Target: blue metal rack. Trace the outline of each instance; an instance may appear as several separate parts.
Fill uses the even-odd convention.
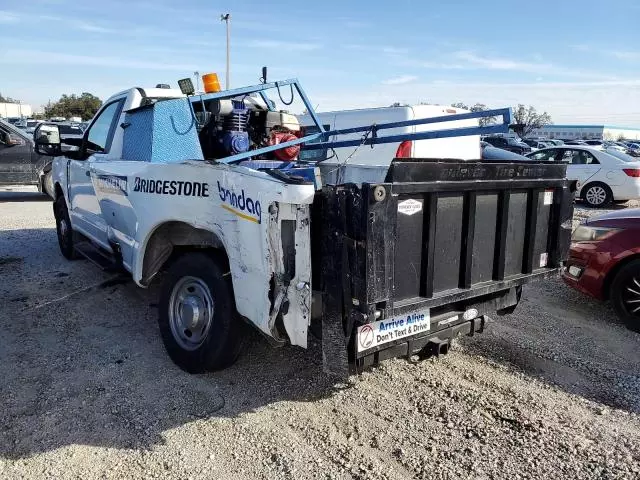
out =
[[[477,135],[484,135],[508,132],[512,117],[511,108],[506,108],[412,120],[369,125],[345,129],[325,130],[308,98],[297,79],[291,79],[189,97],[192,104],[197,102],[201,103],[204,111],[204,101],[216,99],[227,99],[257,93],[262,97],[269,109],[272,105],[265,92],[272,89],[279,89],[284,86],[290,86],[295,89],[303,102],[308,113],[312,117],[318,132],[294,140],[245,152],[220,159],[221,163],[233,164],[249,158],[296,145],[305,144],[305,149],[326,149],[365,145],[370,145],[429,139],[446,138]],[[489,117],[501,117],[501,122],[483,127],[467,127],[401,134],[378,136],[378,131],[395,128]],[[362,139],[340,140],[328,141],[329,137],[364,132]]]

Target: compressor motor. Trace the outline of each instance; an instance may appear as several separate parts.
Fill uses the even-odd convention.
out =
[[[205,111],[198,109],[200,105],[196,102],[194,106],[195,114],[200,126],[200,140],[205,158],[214,159],[230,156],[267,146],[278,145],[298,138],[301,129],[297,118],[292,114],[267,110],[253,98],[245,97],[241,99],[214,100],[206,103]],[[269,154],[253,157],[257,160],[277,160],[289,162],[297,159],[300,149],[299,145],[274,151]]]

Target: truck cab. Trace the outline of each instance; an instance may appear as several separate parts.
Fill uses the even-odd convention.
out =
[[[68,159],[63,160],[66,164],[66,169],[60,173],[65,176],[56,180],[57,185],[67,185],[66,196],[69,207],[69,215],[73,223],[74,229],[90,238],[106,251],[112,253],[112,248],[108,240],[108,225],[102,212],[91,175],[99,165],[121,160],[122,154],[124,130],[121,126],[124,121],[125,112],[162,99],[180,98],[185,96],[178,90],[154,88],[132,88],[113,95],[103,104],[90,123],[81,141],[69,142],[72,146],[75,142],[78,149],[69,155]]]

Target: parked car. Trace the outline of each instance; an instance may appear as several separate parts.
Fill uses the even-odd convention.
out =
[[[545,141],[547,141],[554,145],[558,146],[563,145],[564,145],[565,142],[563,140],[557,139],[549,139]]]
[[[482,140],[481,145],[481,156],[482,160],[514,161],[530,161],[531,159],[516,153],[510,151],[495,147],[488,143]]]
[[[528,145],[532,148],[532,151],[553,146],[552,144],[546,141],[537,140],[533,139],[525,139],[521,140]]]
[[[627,153],[632,156],[636,157],[640,157],[640,143],[629,143]]]
[[[603,145],[603,141],[601,140],[586,140],[583,142],[587,145],[591,146],[595,146],[602,147]]]
[[[599,300],[609,300],[620,319],[632,330],[640,333],[640,209],[625,209],[589,219],[579,226],[573,233],[569,257],[563,270],[562,277],[568,285]]]
[[[567,146],[542,149],[527,155],[531,159],[539,161],[552,161],[569,163],[567,170],[567,179],[577,180],[576,196],[584,201],[591,207],[602,207],[614,202],[623,202],[633,199],[640,198],[640,161],[628,155],[614,150],[610,151],[603,151],[589,146]]]
[[[49,194],[53,198],[54,193],[51,175],[51,159],[37,154],[35,148],[33,136],[7,122],[0,120],[0,184],[36,184],[40,192]]]
[[[34,132],[37,125],[42,122],[37,120],[32,119],[28,119],[26,125],[24,129],[27,134],[33,135]]]
[[[432,139],[424,139],[377,145],[373,148],[359,149],[354,153],[354,149],[350,147],[341,147],[330,150],[308,150],[302,149],[300,158],[309,161],[323,160],[322,166],[337,174],[343,171],[335,166],[350,157],[349,164],[372,166],[388,163],[388,159],[413,157],[424,158],[454,158],[468,160],[477,160],[480,154],[479,136],[472,136]],[[360,126],[400,121],[407,121],[466,113],[469,110],[439,105],[407,105],[394,107],[384,107],[333,111],[316,113],[326,130],[351,128]],[[436,130],[441,127],[433,123],[415,126],[404,126],[391,130],[395,136],[407,133]],[[307,134],[315,132],[314,119],[308,114],[298,116],[298,121]],[[477,119],[466,119],[449,122],[446,128],[471,128],[478,125]],[[346,136],[345,140],[362,140],[362,132],[355,132]]]
[[[568,140],[563,142],[566,145],[588,145],[582,140]]]
[[[627,146],[621,143],[617,142],[604,142],[603,147],[607,150],[616,150],[626,154],[627,151]]]
[[[67,139],[82,139],[84,131],[79,124],[63,123],[59,123],[59,130],[61,138]]]
[[[495,147],[513,152],[522,155],[526,154],[531,152],[531,148],[529,145],[518,139],[513,137],[493,136],[490,136],[483,138],[483,141],[489,143]]]

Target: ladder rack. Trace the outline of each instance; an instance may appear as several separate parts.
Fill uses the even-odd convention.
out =
[[[297,79],[290,79],[200,95],[189,96],[189,100],[192,104],[199,102],[205,111],[204,102],[216,99],[227,99],[254,94],[259,94],[269,110],[273,109],[272,104],[265,92],[274,89],[280,90],[285,85],[296,90],[319,132],[290,141],[245,152],[219,159],[221,163],[233,164],[260,155],[296,145],[303,145],[306,150],[339,148],[362,145],[374,145],[407,141],[505,133],[509,132],[512,116],[511,108],[505,108],[404,121],[383,123],[343,129],[325,130],[308,98]],[[498,123],[484,126],[464,127],[390,135],[379,136],[378,131],[401,127],[414,126],[490,117],[501,117]],[[363,136],[359,139],[341,140],[337,138],[329,142],[328,138],[363,132]]]

